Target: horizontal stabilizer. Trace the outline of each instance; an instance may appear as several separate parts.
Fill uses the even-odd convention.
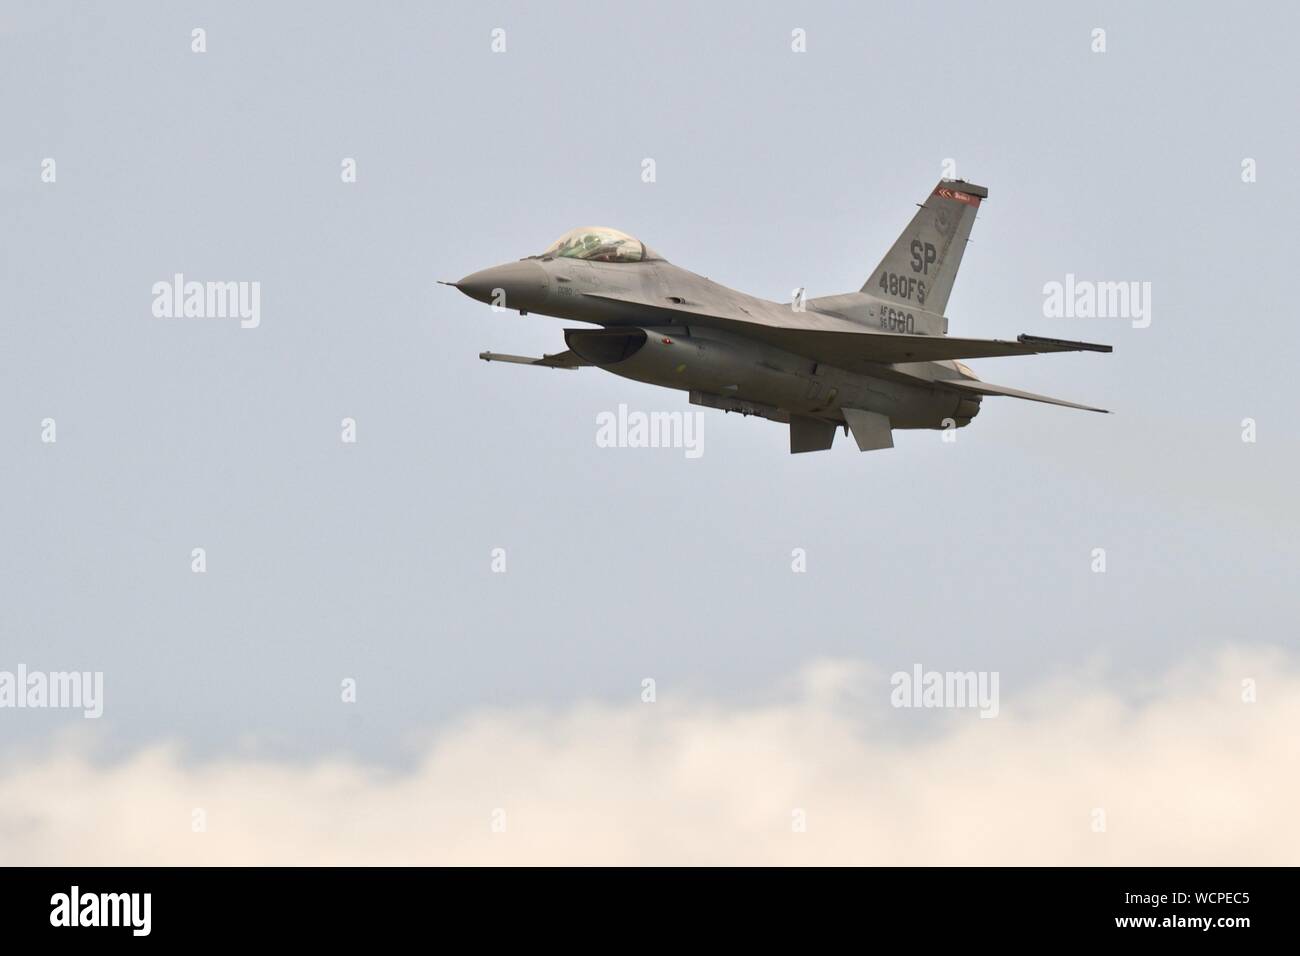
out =
[[[571,369],[591,365],[571,351],[566,351],[552,355],[545,355],[540,358],[488,352],[479,353],[480,359],[490,362],[494,361],[554,368]]]
[[[1108,414],[1108,410],[1071,402],[1043,395],[975,380],[943,380],[936,380],[933,384],[959,391],[983,395],[1004,396]]]

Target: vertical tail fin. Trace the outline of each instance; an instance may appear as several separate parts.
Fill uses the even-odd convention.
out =
[[[943,315],[979,205],[988,195],[988,189],[964,181],[941,180],[860,291],[878,298],[918,307],[938,315]]]

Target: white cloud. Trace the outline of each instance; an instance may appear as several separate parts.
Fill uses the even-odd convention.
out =
[[[889,711],[886,719],[867,720],[844,700],[846,687],[888,695],[887,679],[867,678],[858,664],[821,662],[804,674],[795,700],[738,708],[674,701],[661,685],[658,704],[580,705],[561,713],[509,712],[483,715],[439,735],[411,773],[383,771],[344,759],[300,767],[251,758],[192,764],[165,746],[101,767],[74,749],[0,769],[0,862],[8,864],[491,864],[495,863],[1294,864],[1300,861],[1300,821],[1293,808],[1300,785],[1300,669],[1289,655],[1259,650],[1234,652],[1151,682],[1139,705],[1126,704],[1097,679],[1045,686],[1029,697],[1015,697],[1005,685],[1001,717],[984,721],[972,712],[950,715],[933,732],[898,734],[898,723],[927,719],[916,711]],[[1258,681],[1258,703],[1241,702],[1242,679]],[[206,811],[207,832],[191,832],[192,809]],[[807,833],[791,832],[792,811],[806,812]],[[490,830],[496,808],[505,810],[505,833]],[[1106,831],[1092,831],[1094,807],[1105,811]]]

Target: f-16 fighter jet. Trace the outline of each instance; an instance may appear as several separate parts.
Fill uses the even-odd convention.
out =
[[[688,392],[690,403],[788,423],[791,453],[830,449],[839,426],[851,433],[861,451],[893,447],[892,429],[945,429],[969,425],[985,396],[1005,396],[1100,412],[1095,408],[982,381],[960,360],[1066,351],[1111,352],[1111,346],[1022,335],[1013,341],[950,337],[944,313],[978,208],[989,196],[986,188],[958,180],[941,180],[858,292],[779,303],[738,292],[672,264],[640,240],[611,228],[589,227],[569,231],[539,255],[479,271],[450,284],[472,298],[502,308],[592,323],[603,327],[565,329],[567,351],[537,358],[483,352],[481,359],[567,369],[591,366],[631,379]]]

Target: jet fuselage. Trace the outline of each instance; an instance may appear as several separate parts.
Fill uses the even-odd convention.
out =
[[[950,360],[881,367],[881,377],[850,371],[800,356],[741,335],[694,322],[683,309],[728,308],[754,315],[791,315],[796,307],[740,293],[662,260],[622,263],[534,257],[483,270],[455,283],[463,293],[497,307],[598,324],[605,329],[570,329],[564,334],[570,350],[593,365],[625,378],[689,392],[694,403],[788,422],[790,412],[843,423],[842,407],[859,408],[888,416],[894,428],[949,428],[964,426],[978,413],[980,398],[915,384],[914,379],[974,378]],[[906,374],[890,378],[892,369]],[[804,317],[817,310],[807,305]]]
[[[989,190],[967,181],[942,179],[918,208],[911,221],[858,291],[781,303],[741,293],[674,265],[632,235],[608,227],[586,226],[565,233],[541,254],[477,272],[449,285],[500,310],[540,313],[600,326],[564,330],[568,351],[535,358],[483,352],[480,359],[554,368],[599,367],[625,378],[688,392],[692,403],[788,423],[791,453],[830,449],[840,424],[851,434],[861,452],[893,447],[892,429],[952,429],[970,423],[985,396],[995,395],[1098,412],[1106,410],[979,380],[960,359],[1081,351],[1110,352],[1108,345],[1021,334],[1014,341],[949,336],[945,311],[974,220]]]

